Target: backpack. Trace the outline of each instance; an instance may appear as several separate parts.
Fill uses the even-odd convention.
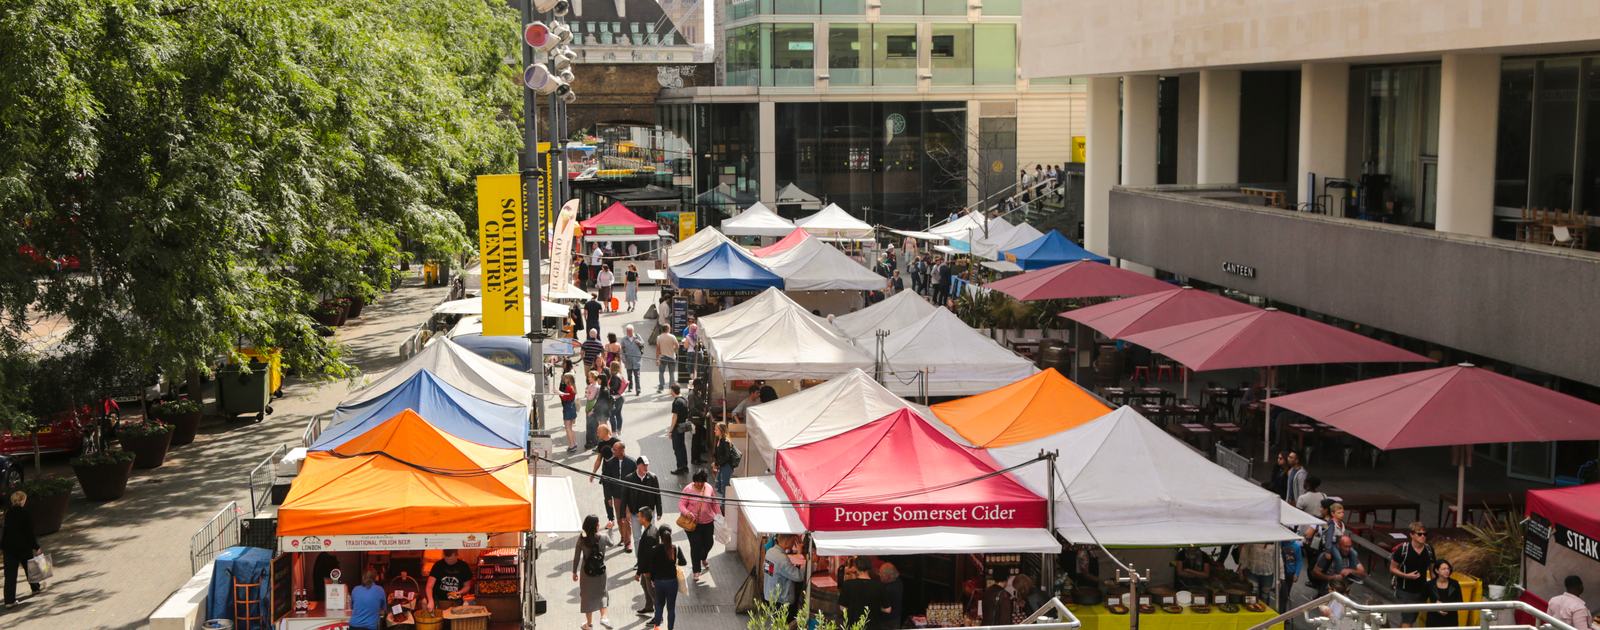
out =
[[[583,571],[586,576],[594,577],[606,575],[605,557],[603,552],[598,545],[590,544],[583,558]]]
[[[730,467],[736,471],[742,464],[742,453],[729,441],[725,439],[724,442],[731,453],[730,462]]]

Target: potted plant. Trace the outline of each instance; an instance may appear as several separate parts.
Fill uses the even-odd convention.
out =
[[[181,398],[179,399],[159,402],[152,406],[152,414],[154,418],[171,426],[171,437],[170,446],[180,446],[190,444],[194,439],[202,418],[200,404],[193,399]]]
[[[1506,592],[1520,581],[1523,546],[1523,533],[1520,524],[1508,518],[1490,516],[1483,526],[1469,524],[1464,527],[1470,538],[1466,540],[1441,542],[1435,546],[1437,556],[1451,559],[1458,573],[1475,576],[1483,581],[1487,597],[1492,600],[1503,600],[1516,595]]]
[[[122,450],[90,450],[79,456],[72,459],[70,463],[86,498],[92,501],[110,501],[122,497],[133,468],[135,454]]]
[[[134,468],[143,469],[159,468],[163,463],[174,437],[173,427],[159,421],[147,420],[138,422],[126,423],[118,427],[117,436],[124,450],[134,454]]]
[[[343,325],[347,319],[350,302],[347,298],[337,298],[322,301],[313,311],[313,319],[323,326],[330,327],[335,327]]]
[[[68,478],[49,477],[35,479],[24,483],[21,488],[28,496],[27,507],[36,535],[46,535],[59,531],[64,520],[74,484],[73,480]]]

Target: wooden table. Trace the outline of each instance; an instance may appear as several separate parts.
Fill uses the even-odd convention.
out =
[[[1043,339],[1041,338],[1015,338],[1007,341],[1007,345],[1014,351],[1030,359],[1037,359]]]
[[[1215,435],[1211,428],[1205,425],[1197,423],[1181,423],[1177,425],[1184,435],[1184,440],[1194,444],[1209,456],[1212,451]]]
[[[1140,387],[1134,392],[1133,396],[1142,400],[1147,400],[1154,399],[1158,405],[1164,406],[1176,400],[1176,394],[1159,387]]]
[[[1468,492],[1465,496],[1462,518],[1464,522],[1473,522],[1474,515],[1478,513],[1498,514],[1503,513],[1516,515],[1522,513],[1521,502],[1513,492]],[[1454,524],[1452,519],[1447,521],[1445,506],[1456,504],[1457,498],[1454,492],[1439,493],[1437,506],[1439,517],[1438,527],[1445,527]]]
[[[1127,388],[1119,387],[1102,387],[1100,390],[1101,395],[1108,401],[1118,405],[1129,403],[1130,392]]]
[[[1420,503],[1401,496],[1383,493],[1342,493],[1337,501],[1344,506],[1347,514],[1346,521],[1352,523],[1365,520],[1370,515],[1375,523],[1385,522],[1377,520],[1377,512],[1388,510],[1390,518],[1387,522],[1391,524],[1398,522],[1398,513],[1403,510],[1410,510],[1415,520],[1420,520]]]

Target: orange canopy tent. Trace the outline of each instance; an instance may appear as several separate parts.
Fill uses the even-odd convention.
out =
[[[456,438],[432,426],[409,408],[377,426],[329,451],[309,454],[278,513],[279,537],[318,535],[411,534],[476,532],[499,533],[532,530],[532,483],[522,450],[488,447]]]
[[[1072,428],[1110,413],[1111,409],[1094,396],[1051,368],[1019,381],[979,394],[931,406],[933,414],[975,446],[982,448],[999,448],[1044,437]]]

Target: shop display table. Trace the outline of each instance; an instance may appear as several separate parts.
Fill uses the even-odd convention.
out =
[[[1226,613],[1214,608],[1210,613],[1198,614],[1185,608],[1183,613],[1175,614],[1160,612],[1140,615],[1140,628],[1150,630],[1247,630],[1276,616],[1277,612],[1270,608],[1260,614],[1242,610],[1236,613]],[[1103,605],[1077,607],[1072,613],[1082,622],[1082,630],[1128,630],[1130,626],[1129,614],[1113,614]],[[1272,626],[1278,630],[1282,630],[1282,623]]]

